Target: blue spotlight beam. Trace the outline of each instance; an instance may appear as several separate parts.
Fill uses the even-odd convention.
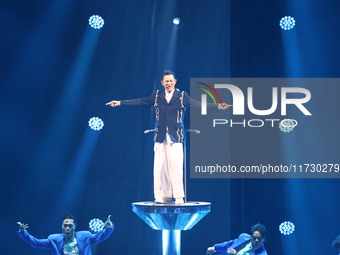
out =
[[[60,194],[59,199],[55,204],[55,208],[50,212],[54,213],[63,209],[66,211],[71,211],[75,209],[75,202],[80,195],[81,187],[85,178],[88,165],[92,157],[91,157],[100,134],[100,132],[92,130],[88,127],[85,134],[77,155],[75,158],[73,163],[68,172],[69,173],[66,177],[66,180],[61,190]]]
[[[163,66],[163,70],[170,69],[170,70],[174,70],[175,68],[175,62],[177,50],[177,46],[178,28],[177,30],[175,26],[171,31],[170,37],[168,41],[166,52],[166,54],[164,58]]]
[[[68,142],[72,133],[72,129],[77,110],[81,107],[81,101],[84,89],[83,89],[87,72],[91,62],[100,33],[100,31],[91,29],[87,29],[83,40],[77,55],[70,77],[66,82],[64,90],[54,109],[44,134],[42,134],[38,151],[36,157],[38,169],[43,169],[46,167],[42,163],[41,158],[53,158],[57,157],[55,161],[59,164],[59,162],[64,162],[66,150],[69,145]],[[56,170],[58,169],[58,165],[55,164]],[[46,177],[42,176],[43,180]]]
[[[179,26],[173,24],[174,18],[176,15],[177,1],[163,1],[162,6],[158,14],[160,18],[157,25],[158,29],[158,40],[157,44],[158,52],[158,58],[159,68],[161,72],[167,69],[175,70],[175,63],[177,48],[177,39],[178,29],[175,27]]]
[[[286,68],[287,76],[290,77],[303,77],[305,74],[304,67],[301,54],[301,49],[299,46],[299,40],[298,35],[296,30],[295,29],[287,33],[286,31],[282,30],[281,34],[282,36],[284,52],[284,57],[286,64]]]

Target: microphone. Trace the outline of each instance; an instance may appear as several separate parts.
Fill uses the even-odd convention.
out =
[[[200,130],[192,129],[187,129],[186,132],[192,132],[190,133],[200,134]]]
[[[192,129],[189,129],[185,130],[185,132],[189,132],[197,134],[200,134],[200,130]],[[157,130],[155,129],[147,129],[149,130],[145,130],[144,133],[145,134],[152,133],[150,132],[154,132]]]
[[[145,134],[152,133],[150,132],[154,132],[157,130],[155,129],[147,129],[149,130],[145,130],[144,133]]]

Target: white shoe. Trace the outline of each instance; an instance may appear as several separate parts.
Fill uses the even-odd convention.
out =
[[[175,203],[176,205],[180,205],[185,203],[184,202],[183,198],[176,198]]]
[[[156,198],[154,202],[156,203],[163,204],[167,204],[171,203],[171,198]]]
[[[165,204],[166,202],[162,199],[155,199],[155,201],[153,202],[160,204]]]

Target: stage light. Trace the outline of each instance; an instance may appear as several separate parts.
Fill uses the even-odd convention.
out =
[[[290,30],[294,28],[295,26],[295,19],[293,17],[289,16],[284,16],[286,17],[281,18],[280,23],[280,27],[284,30]]]
[[[92,117],[89,121],[88,123],[89,123],[90,128],[97,131],[102,129],[104,125],[104,123],[100,118],[96,117]]]
[[[289,221],[284,221],[286,222],[281,223],[279,227],[280,233],[284,235],[290,235],[295,231],[295,227],[293,223]]]
[[[173,24],[175,25],[179,25],[181,21],[180,19],[176,17],[176,18],[173,19]]]
[[[96,233],[102,230],[103,230],[104,226],[104,222],[101,220],[97,218],[92,219],[89,223],[89,228],[92,232]]]
[[[297,126],[297,121],[293,119],[285,119],[281,121],[280,122],[279,127],[281,131],[287,133],[285,132],[289,132],[293,131],[294,127]]]
[[[102,28],[104,24],[104,20],[101,16],[97,15],[92,15],[89,19],[89,24],[92,28],[96,29],[100,29]]]

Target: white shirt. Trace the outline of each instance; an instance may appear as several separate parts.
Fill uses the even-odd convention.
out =
[[[237,255],[249,255],[253,254],[253,251],[252,246],[250,241],[244,248],[237,253]]]
[[[169,103],[174,93],[174,90],[172,90],[169,94],[166,90],[165,93],[165,98],[167,101]]]
[[[165,93],[165,98],[167,101],[169,103],[174,93],[174,90],[172,90],[169,94],[166,90]],[[169,143],[171,143],[171,139],[170,138],[169,136],[169,140],[167,137],[166,140],[170,141]],[[168,126],[167,128],[167,133],[168,131]],[[168,132],[167,135],[168,137]]]
[[[65,240],[64,244],[63,251],[65,255],[79,255],[79,251],[76,238],[74,236],[73,239],[70,241]]]

